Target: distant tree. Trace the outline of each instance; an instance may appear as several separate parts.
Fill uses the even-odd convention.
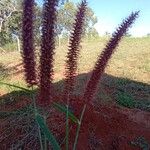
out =
[[[125,37],[131,37],[132,35],[131,34],[127,32],[125,35]]]
[[[87,35],[88,38],[97,38],[99,35],[97,31],[94,27],[90,27],[92,28],[89,28]]]
[[[11,0],[1,0],[0,3],[0,46],[4,45],[6,43],[11,41],[12,39],[11,33],[9,32],[9,28],[8,23],[11,17],[18,11],[15,5],[15,2]]]
[[[61,31],[64,30],[69,32],[72,28],[72,23],[73,25],[76,9],[76,7],[74,3],[72,2],[67,2],[62,6],[60,7],[58,11],[58,15],[57,20],[58,20],[57,24],[61,30]]]
[[[57,23],[57,27],[56,29],[58,37],[63,34],[64,35],[68,35],[69,38],[69,34],[72,29],[73,26],[72,26],[74,22],[75,14],[77,10],[77,7],[75,3],[70,1],[64,1],[64,4],[60,6],[58,10]],[[97,22],[97,18],[94,13],[92,9],[89,7],[87,7],[85,21],[84,34],[88,34],[86,33],[91,32],[91,28],[93,31],[97,29],[94,29],[93,27]]]
[[[110,32],[106,31],[105,34],[105,36],[110,36],[111,35]]]
[[[15,40],[17,40],[18,48],[19,52],[20,50],[20,43],[21,31],[21,27],[22,9],[22,1],[24,0],[2,0],[0,3],[0,7],[1,11],[0,16],[0,44],[1,46],[6,44]],[[35,32],[34,32],[36,36],[35,35],[35,39],[36,43],[39,43],[40,39],[40,34],[41,18],[42,12],[40,7],[35,3]]]
[[[13,41],[17,39],[18,46],[18,50],[20,50],[21,25],[22,9],[22,1],[24,0],[1,0],[0,3],[0,44],[1,46]],[[69,34],[72,29],[76,12],[77,11],[77,7],[75,3],[68,0],[62,0],[63,4],[60,4],[58,8],[57,18],[56,33],[56,34],[59,40],[60,39],[60,35],[64,35],[64,34],[69,36]],[[87,34],[95,34],[90,32],[95,32],[96,35],[96,29],[93,28],[94,24],[97,22],[97,18],[94,13],[92,9],[88,6],[86,13],[85,22],[84,33]],[[35,25],[34,23],[35,31],[35,41],[37,46],[41,45],[40,44],[40,38],[41,38],[40,34],[41,28],[42,10],[41,6],[40,6],[35,3]]]
[[[148,32],[147,37],[150,37],[150,33],[149,34]]]
[[[85,23],[85,33],[92,32],[90,31],[94,32],[92,31],[97,32],[95,28],[94,29],[94,25],[98,22],[98,20],[93,11],[90,7],[88,7],[86,12],[86,16],[85,20],[86,18]]]

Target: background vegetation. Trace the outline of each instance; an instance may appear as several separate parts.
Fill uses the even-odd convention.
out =
[[[22,0],[1,0],[0,5],[0,51],[10,51],[13,46],[14,48],[14,45],[19,52],[20,50],[21,26],[22,10],[21,6],[22,2]],[[77,8],[76,4],[74,2],[68,1],[60,1],[60,3],[58,7],[57,21],[56,32],[58,44],[62,43],[61,42],[61,38],[67,40],[69,36],[70,31],[72,30],[72,26]],[[97,37],[98,33],[94,27],[95,23],[97,23],[97,18],[92,10],[89,6],[86,13],[86,19],[84,35],[89,38],[92,37]],[[40,44],[41,27],[42,13],[42,6],[36,4],[35,2],[35,14],[36,14],[34,26],[35,26],[35,32],[34,30],[35,38],[35,43],[38,47]]]

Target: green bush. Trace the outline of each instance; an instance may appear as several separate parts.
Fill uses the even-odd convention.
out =
[[[122,92],[120,92],[119,94],[118,92],[117,99],[117,103],[122,106],[130,108],[135,108],[136,104],[136,103],[132,96]]]

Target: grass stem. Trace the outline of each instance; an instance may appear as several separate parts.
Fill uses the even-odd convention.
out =
[[[44,150],[47,150],[47,140],[45,134],[44,137]],[[44,117],[45,123],[46,125],[46,117]]]
[[[33,90],[34,92],[33,86],[32,84],[32,98],[33,102],[34,114],[36,118],[37,113],[38,113],[37,109],[36,104],[34,93]],[[38,126],[39,138],[41,150],[45,150],[43,148],[42,138],[41,131],[39,125]]]
[[[80,119],[78,125],[76,133],[75,142],[74,143],[73,150],[76,150],[77,143],[78,141],[79,133],[81,125],[83,118],[84,113],[86,108],[86,104],[85,104],[81,113]]]
[[[69,148],[69,94],[67,97],[67,104],[66,108],[67,106],[66,119],[66,150],[70,149]]]

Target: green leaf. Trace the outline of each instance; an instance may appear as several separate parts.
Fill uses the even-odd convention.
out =
[[[27,92],[31,93],[32,91],[22,87],[15,85],[2,82],[0,82],[1,85],[4,85],[16,88],[20,89]]]
[[[38,114],[36,114],[36,120],[38,124],[39,125],[41,130],[45,135],[48,140],[51,144],[54,150],[61,150],[61,149],[57,141],[56,140],[56,139],[48,128],[48,126],[46,125],[44,120],[42,116]]]
[[[57,103],[53,103],[53,105],[57,110],[66,114],[67,112],[67,108],[66,107],[62,105]],[[78,118],[71,112],[69,110],[68,115],[69,117],[73,122],[78,124],[79,122]]]

